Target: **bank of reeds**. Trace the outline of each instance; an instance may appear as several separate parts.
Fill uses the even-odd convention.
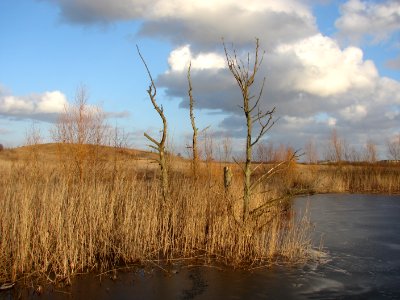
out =
[[[396,194],[400,194],[400,164],[381,163],[367,164],[352,164],[348,163],[339,165],[299,165],[295,173],[291,176],[290,193],[375,193]]]
[[[213,166],[215,170],[203,169],[203,175],[195,179],[190,176],[190,163],[174,162],[175,168],[170,175],[170,199],[164,202],[156,170],[144,168],[131,160],[109,156],[95,161],[77,162],[72,155],[56,150],[54,156],[61,155],[55,162],[39,156],[12,161],[3,161],[0,182],[1,199],[0,220],[0,282],[14,281],[24,274],[42,275],[52,280],[68,279],[78,272],[111,268],[118,265],[162,259],[200,257],[206,262],[215,262],[237,267],[246,266],[255,266],[273,261],[279,257],[283,260],[293,262],[305,259],[310,248],[310,225],[307,219],[299,220],[293,216],[289,204],[283,199],[272,203],[246,224],[241,221],[242,186],[238,177],[228,192],[224,189],[222,176],[219,176],[218,165]],[[279,190],[257,195],[253,207],[279,195]],[[83,163],[79,168],[75,163]]]

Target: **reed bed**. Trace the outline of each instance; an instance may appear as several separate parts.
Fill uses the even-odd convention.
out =
[[[291,193],[375,193],[396,194],[400,194],[400,163],[394,164],[374,163],[376,164],[353,164],[331,165],[300,165],[291,177],[290,190]]]
[[[248,222],[243,223],[240,216],[243,191],[240,182],[241,178],[237,177],[229,190],[224,189],[222,175],[217,164],[212,168],[204,167],[201,175],[194,179],[189,173],[190,168],[184,168],[185,163],[174,162],[175,168],[170,175],[170,198],[164,202],[156,169],[134,162],[126,158],[79,161],[83,164],[77,169],[73,155],[60,154],[59,160],[51,161],[36,153],[28,159],[2,161],[0,185],[1,196],[0,225],[0,282],[14,281],[26,274],[35,274],[57,282],[70,279],[74,274],[96,270],[105,270],[121,265],[153,261],[201,257],[207,263],[211,262],[236,267],[253,267],[277,260],[295,262],[305,260],[311,247],[310,233],[311,226],[307,218],[295,218],[287,200],[274,201],[270,206]],[[254,199],[253,208],[279,195],[279,190],[258,194]]]

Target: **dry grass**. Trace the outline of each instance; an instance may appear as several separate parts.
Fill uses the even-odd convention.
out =
[[[170,202],[163,202],[157,172],[157,166],[149,162],[152,154],[144,152],[89,146],[81,148],[55,144],[3,151],[0,156],[1,175],[0,180],[1,203],[0,218],[0,282],[17,280],[21,275],[35,273],[56,281],[69,278],[78,272],[111,268],[117,265],[163,259],[198,257],[236,267],[255,266],[280,258],[291,263],[305,259],[310,248],[310,225],[307,219],[296,220],[287,201],[276,201],[267,206],[244,225],[240,217],[243,192],[239,175],[229,191],[224,190],[222,182],[222,165],[217,163],[200,166],[201,177],[194,179],[190,175],[190,164],[181,159],[172,158],[174,167],[170,175]],[[270,193],[258,194],[254,199],[253,208],[279,195],[279,189],[272,189]]]
[[[322,193],[375,193],[396,194],[400,194],[400,164],[356,164],[334,165],[300,165],[296,173],[293,177],[290,186],[291,192]]]

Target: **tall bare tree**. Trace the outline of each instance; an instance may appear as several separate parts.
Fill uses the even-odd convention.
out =
[[[150,136],[146,133],[143,134],[152,144],[148,146],[154,149],[158,152],[158,162],[160,166],[161,174],[161,181],[162,193],[164,201],[168,200],[169,190],[168,167],[167,163],[166,154],[166,148],[165,146],[167,138],[167,120],[163,111],[163,107],[158,105],[156,101],[157,90],[153,79],[149,69],[137,45],[137,50],[140,57],[145,67],[148,74],[150,80],[150,84],[147,92],[154,108],[159,115],[162,121],[163,125],[162,133],[160,142]]]
[[[259,178],[253,182],[251,180],[254,169],[252,166],[252,156],[253,148],[274,124],[273,117],[275,109],[263,111],[260,106],[260,99],[261,101],[265,82],[265,77],[263,78],[261,86],[257,94],[252,94],[251,90],[263,59],[264,53],[260,54],[259,40],[257,37],[255,45],[254,56],[251,63],[250,54],[249,52],[245,61],[239,59],[234,48],[230,53],[223,41],[223,44],[228,67],[235,79],[240,89],[242,96],[242,109],[246,119],[246,124],[247,132],[246,136],[245,163],[242,170],[244,175],[243,213],[243,222],[247,221],[250,214],[250,210],[249,206],[253,192],[260,183],[272,173],[267,172]],[[259,124],[259,130],[257,134],[253,134],[254,123]]]
[[[189,88],[188,89],[188,93],[190,102],[189,107],[190,111],[190,115],[191,125],[193,130],[192,143],[192,166],[193,174],[196,178],[198,172],[199,158],[197,140],[198,130],[195,123],[194,108],[194,100],[192,92],[191,71],[191,61],[188,68],[188,71],[187,76]]]

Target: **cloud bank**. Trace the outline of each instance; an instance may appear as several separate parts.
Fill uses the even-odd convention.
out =
[[[232,0],[213,1],[209,0],[118,0],[114,1],[100,0],[44,0],[58,5],[63,21],[78,24],[94,24],[130,20],[141,21],[139,35],[165,40],[175,46],[168,59],[170,68],[156,78],[157,85],[164,88],[166,95],[178,100],[183,108],[188,108],[186,72],[189,62],[192,61],[192,80],[197,109],[206,109],[220,113],[222,120],[218,129],[238,136],[243,133],[243,117],[238,105],[240,101],[240,92],[233,78],[226,69],[221,37],[226,41],[229,49],[232,41],[240,57],[253,50],[255,37],[260,38],[261,46],[266,52],[263,67],[260,71],[260,78],[266,77],[266,86],[262,105],[265,110],[276,106],[280,121],[271,134],[272,138],[285,143],[290,142],[301,146],[309,138],[324,139],[334,127],[350,141],[361,144],[371,139],[383,146],[384,140],[400,130],[400,82],[380,75],[374,63],[364,58],[363,50],[357,44],[366,38],[375,43],[389,40],[400,31],[400,6],[398,0],[376,1],[349,0],[341,6],[340,17],[335,23],[340,37],[349,40],[348,46],[344,47],[333,37],[325,36],[319,32],[311,5],[313,1],[305,0],[282,0],[278,1],[250,0],[243,2]],[[29,110],[24,101],[20,103],[16,99],[13,103],[15,110]],[[389,62],[394,69],[399,67],[398,58]]]
[[[366,38],[370,39],[374,43],[381,42],[390,39],[394,32],[400,32],[400,3],[398,0],[380,1],[372,1],[350,0],[341,6],[341,17],[336,21],[335,25],[339,30],[340,34],[353,41],[359,42]]]

